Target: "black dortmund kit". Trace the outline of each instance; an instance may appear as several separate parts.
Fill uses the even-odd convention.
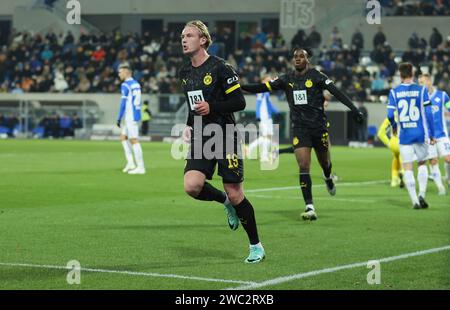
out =
[[[294,70],[282,75],[275,80],[262,84],[257,84],[243,85],[243,89],[252,92],[259,92],[280,90],[284,91],[290,108],[291,124],[293,135],[292,143],[294,148],[305,147],[312,147],[319,151],[326,151],[328,148],[328,139],[327,120],[324,109],[324,103],[325,99],[322,93],[325,89],[329,91],[339,100],[356,113],[357,110],[348,97],[339,91],[331,80],[324,74],[312,68],[302,75]]]
[[[190,170],[202,171],[208,179],[212,179],[216,164],[218,164],[218,173],[222,178],[224,183],[239,183],[243,181],[243,162],[241,157],[239,133],[234,130],[227,129],[227,125],[235,125],[234,111],[242,110],[245,106],[245,100],[240,89],[239,78],[235,70],[222,59],[214,56],[210,56],[201,66],[194,67],[189,63],[182,67],[179,72],[179,78],[188,104],[188,116],[187,125],[193,127],[193,131],[191,135],[190,149],[185,169],[185,173]],[[213,139],[222,145],[214,144],[212,150],[214,154],[207,154],[202,151],[205,144],[210,148],[215,132],[208,133],[204,131],[205,126],[213,124],[220,126],[223,136],[219,140]],[[203,116],[198,115],[194,109],[195,101],[207,101],[210,106],[210,114]]]
[[[269,90],[284,90],[291,112],[291,123],[293,134],[293,138],[292,143],[294,148],[305,147],[313,147],[317,150],[324,151],[328,148],[328,142],[327,119],[324,110],[324,100],[323,91],[331,81],[326,76],[315,69],[310,69],[304,75],[300,75],[294,70],[281,76],[272,82],[267,83]]]

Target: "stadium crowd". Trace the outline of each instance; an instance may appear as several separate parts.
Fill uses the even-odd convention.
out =
[[[379,1],[384,10],[384,15],[389,16],[446,16],[450,15],[450,0],[381,0]]]
[[[35,123],[35,118],[31,117],[28,120],[28,130],[32,131],[35,137],[49,137],[58,138],[73,137],[75,134],[75,129],[82,128],[82,122],[76,112],[71,115],[67,113],[61,113],[61,115],[55,112],[44,115]],[[0,113],[0,135],[5,135],[9,137],[15,137],[17,133],[21,131],[22,126],[18,114],[14,113]]]
[[[112,93],[118,91],[120,83],[116,73],[118,65],[125,60],[131,62],[136,80],[140,81],[144,93],[180,93],[177,70],[184,61],[181,52],[179,34],[175,32],[167,32],[157,37],[146,31],[142,36],[130,33],[124,34],[119,31],[94,35],[81,35],[77,41],[71,33],[57,35],[51,32],[44,35],[19,32],[11,35],[8,45],[0,49],[0,92],[22,93],[27,92],[41,92]],[[253,33],[241,32],[236,47],[231,29],[225,28],[213,37],[214,42],[209,49],[209,53],[225,58],[232,65],[237,68],[244,83],[260,81],[262,75],[276,76],[290,68],[289,46],[307,46],[313,48],[314,54],[313,61],[355,100],[378,101],[380,95],[386,95],[392,84],[392,79],[397,66],[398,56],[404,61],[410,61],[418,67],[426,65],[440,88],[449,92],[450,78],[450,37],[444,39],[437,29],[433,29],[429,39],[420,38],[414,32],[408,40],[409,49],[400,54],[394,52],[381,28],[374,37],[372,46],[366,42],[362,33],[358,29],[353,33],[351,41],[344,43],[339,29],[335,26],[329,39],[322,39],[321,34],[313,27],[308,31],[299,30],[289,45],[280,34],[266,33],[259,29],[254,29]],[[362,54],[371,50],[369,63],[362,62]]]

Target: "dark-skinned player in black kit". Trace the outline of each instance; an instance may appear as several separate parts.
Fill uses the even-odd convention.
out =
[[[357,122],[362,122],[363,115],[346,95],[335,87],[333,82],[326,75],[311,67],[309,59],[311,55],[305,48],[293,48],[293,59],[294,69],[272,81],[264,83],[241,85],[242,89],[251,93],[256,93],[280,90],[284,91],[290,108],[291,122],[293,137],[292,143],[299,168],[299,181],[305,204],[305,210],[300,216],[305,220],[317,220],[317,214],[314,207],[312,193],[312,183],[310,174],[311,156],[311,151],[313,147],[323,172],[323,175],[328,193],[333,196],[337,193],[332,177],[332,166],[329,148],[329,136],[327,126],[327,119],[324,109],[324,90],[328,90],[334,97],[345,105],[352,111]]]

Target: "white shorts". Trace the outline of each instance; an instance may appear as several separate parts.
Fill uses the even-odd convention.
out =
[[[125,123],[122,125],[122,129],[121,134],[127,136],[128,139],[137,139],[139,136],[139,129],[138,122],[132,122],[130,123]]]
[[[448,137],[437,138],[436,144],[432,145],[429,146],[429,152],[428,150],[429,155],[428,159],[443,157],[450,155],[450,141]]]
[[[423,143],[417,143],[419,144],[404,145],[400,144],[399,147],[400,151],[400,155],[403,163],[411,163],[415,161],[423,161],[427,159],[428,158],[428,154],[429,144]]]
[[[259,124],[259,131],[260,129],[259,135],[262,136],[273,136],[273,123],[272,119],[268,119],[268,120],[261,121]]]

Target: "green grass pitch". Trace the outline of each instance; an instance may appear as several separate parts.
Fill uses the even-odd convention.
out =
[[[260,236],[266,250],[266,261],[250,266],[242,262],[248,254],[248,241],[242,227],[233,233],[228,227],[223,207],[217,203],[195,201],[183,193],[183,161],[174,161],[170,155],[170,145],[161,143],[142,143],[148,174],[132,176],[120,172],[124,165],[123,151],[119,142],[52,141],[38,141],[0,140],[0,289],[226,289],[298,274],[442,247],[450,245],[450,195],[438,197],[435,185],[429,181],[427,197],[430,206],[429,210],[413,210],[405,189],[389,188],[391,154],[386,148],[366,149],[351,149],[344,147],[332,147],[333,170],[339,175],[336,197],[329,196],[324,187],[317,161],[313,160],[313,192],[319,220],[305,223],[299,217],[304,208],[298,184],[298,170],[293,154],[281,155],[279,168],[273,171],[260,171],[258,161],[245,161],[245,190],[255,209]],[[381,263],[381,284],[369,285],[366,280],[369,269],[364,266],[317,274],[261,287],[269,289],[450,289],[450,253],[449,249]],[[69,285],[66,280],[68,270],[51,268],[57,266],[64,267],[70,259],[80,261],[81,267],[99,270],[81,270],[81,285]],[[254,191],[258,189],[290,187],[297,187],[291,189]],[[212,184],[221,186],[219,177],[215,176]]]

